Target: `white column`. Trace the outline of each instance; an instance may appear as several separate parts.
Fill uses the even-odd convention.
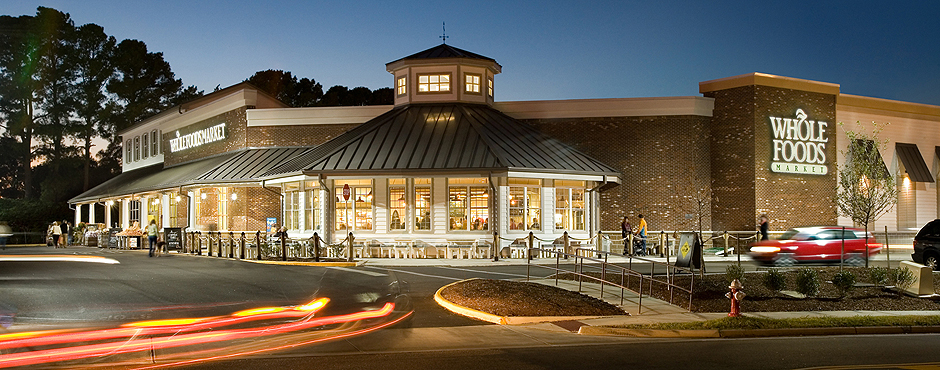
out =
[[[107,201],[105,204],[105,225],[109,228],[113,226],[112,216],[111,216],[113,204],[112,201]]]
[[[169,206],[171,201],[175,201],[175,199],[170,199],[169,194],[161,194],[161,213],[160,228],[169,226],[169,222],[170,218],[169,211],[170,207]]]
[[[195,204],[196,198],[195,200],[194,192],[190,191],[187,194],[187,223],[189,229],[194,230],[196,225],[195,220],[197,216],[195,213]]]
[[[89,206],[88,217],[89,223],[95,223],[95,209],[96,203],[90,203]]]
[[[121,203],[121,216],[120,214],[121,221],[120,228],[125,229],[130,226],[130,204],[131,198],[124,198]]]

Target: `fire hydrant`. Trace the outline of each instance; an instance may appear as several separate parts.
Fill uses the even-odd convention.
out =
[[[729,287],[732,290],[724,296],[728,297],[731,301],[731,310],[728,316],[731,317],[740,317],[740,301],[743,300],[746,294],[742,290],[743,286],[738,279],[734,279]]]

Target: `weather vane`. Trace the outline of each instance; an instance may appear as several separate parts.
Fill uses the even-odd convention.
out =
[[[442,26],[443,32],[442,36],[438,36],[443,40],[443,44],[446,44],[446,39],[449,38],[446,34],[446,22],[442,22]]]

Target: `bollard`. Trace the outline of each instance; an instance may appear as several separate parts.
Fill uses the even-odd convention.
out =
[[[196,242],[197,246],[196,251],[197,255],[203,255],[201,254],[202,246],[201,233],[197,231],[196,234]]]
[[[229,245],[228,250],[229,254],[228,258],[233,259],[234,257],[233,252],[234,254],[234,245],[235,247],[234,240],[234,234],[231,230],[230,232],[229,239]]]
[[[282,235],[279,239],[280,239],[281,250],[282,254],[282,261],[287,261],[287,250],[286,237]]]
[[[256,231],[255,240],[255,244],[257,249],[256,260],[260,260],[261,258],[262,252],[262,248],[260,242],[260,231]]]
[[[498,233],[499,232],[495,231],[493,233],[493,246],[494,250],[493,257],[493,261],[495,262],[499,261],[499,254],[501,253],[500,248],[500,244],[499,240]]]
[[[533,259],[532,254],[532,250],[534,242],[534,236],[533,232],[530,231],[528,237],[528,249],[527,247],[528,260],[532,260]]]
[[[315,262],[320,262],[320,239],[318,235],[319,234],[315,232],[313,235],[313,239],[314,239],[313,243],[314,247],[314,256]]]
[[[239,259],[245,259],[246,246],[245,233],[241,231],[240,244],[240,248]]]
[[[730,313],[727,315],[730,317],[741,317],[740,308],[740,301],[743,300],[746,294],[742,290],[743,286],[738,279],[734,279],[729,287],[731,291],[725,295],[731,300],[731,306]]]
[[[353,250],[354,236],[352,232],[349,232],[348,237],[348,243],[347,254],[348,252],[347,261],[349,262],[353,262],[354,260],[354,252]]]
[[[723,235],[724,243],[724,247],[723,256],[726,257],[727,257],[728,253],[729,239],[729,233],[726,231],[724,231]]]

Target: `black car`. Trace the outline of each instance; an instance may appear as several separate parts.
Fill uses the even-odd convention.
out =
[[[940,218],[929,222],[918,232],[913,241],[913,246],[914,252],[911,257],[915,262],[923,264],[930,267],[934,270],[940,270],[940,243]]]

